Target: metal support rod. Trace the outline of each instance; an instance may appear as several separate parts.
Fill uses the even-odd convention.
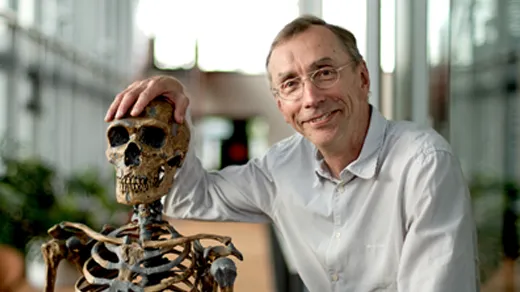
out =
[[[366,0],[366,10],[367,14],[366,21],[366,31],[367,35],[366,42],[366,60],[368,69],[370,76],[370,89],[371,93],[369,99],[370,102],[374,107],[379,108],[381,103],[380,82],[381,78],[380,53],[381,49],[380,40],[380,0]]]

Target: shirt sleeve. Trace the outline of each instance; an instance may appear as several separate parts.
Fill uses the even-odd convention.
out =
[[[190,147],[183,164],[176,175],[173,187],[169,194],[164,198],[164,214],[172,218],[217,221],[230,221],[260,223],[269,222],[275,194],[275,185],[268,167],[268,154],[260,159],[252,159],[247,164],[238,166],[230,166],[218,171],[206,171],[194,152],[194,143],[190,142]]]
[[[405,227],[407,231],[404,241],[399,265],[398,278],[398,291],[403,292],[474,292],[479,290],[478,255],[477,251],[476,230],[472,212],[469,191],[458,162],[454,156],[448,151],[433,151],[429,153],[423,153],[412,163],[405,188],[406,196],[410,198],[411,210]]]

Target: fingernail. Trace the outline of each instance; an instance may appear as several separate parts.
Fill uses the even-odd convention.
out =
[[[116,115],[117,118],[121,118],[123,116],[123,112],[122,111],[118,111]]]

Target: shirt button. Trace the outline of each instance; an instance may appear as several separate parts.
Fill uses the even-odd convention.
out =
[[[339,239],[341,237],[341,233],[340,232],[336,232],[335,235],[335,237]]]
[[[338,275],[337,274],[333,274],[331,277],[331,280],[335,282],[336,281],[338,280]]]
[[[337,188],[337,191],[341,193],[344,191],[344,184],[342,183],[340,183]]]

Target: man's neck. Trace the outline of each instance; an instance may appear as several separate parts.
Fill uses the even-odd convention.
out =
[[[370,123],[371,111],[370,107],[366,114],[363,114],[363,118],[359,118],[358,123],[349,125],[350,128],[343,141],[347,142],[339,142],[343,145],[337,145],[333,151],[333,149],[321,150],[320,151],[333,177],[338,178],[342,170],[358,158],[363,147]]]

